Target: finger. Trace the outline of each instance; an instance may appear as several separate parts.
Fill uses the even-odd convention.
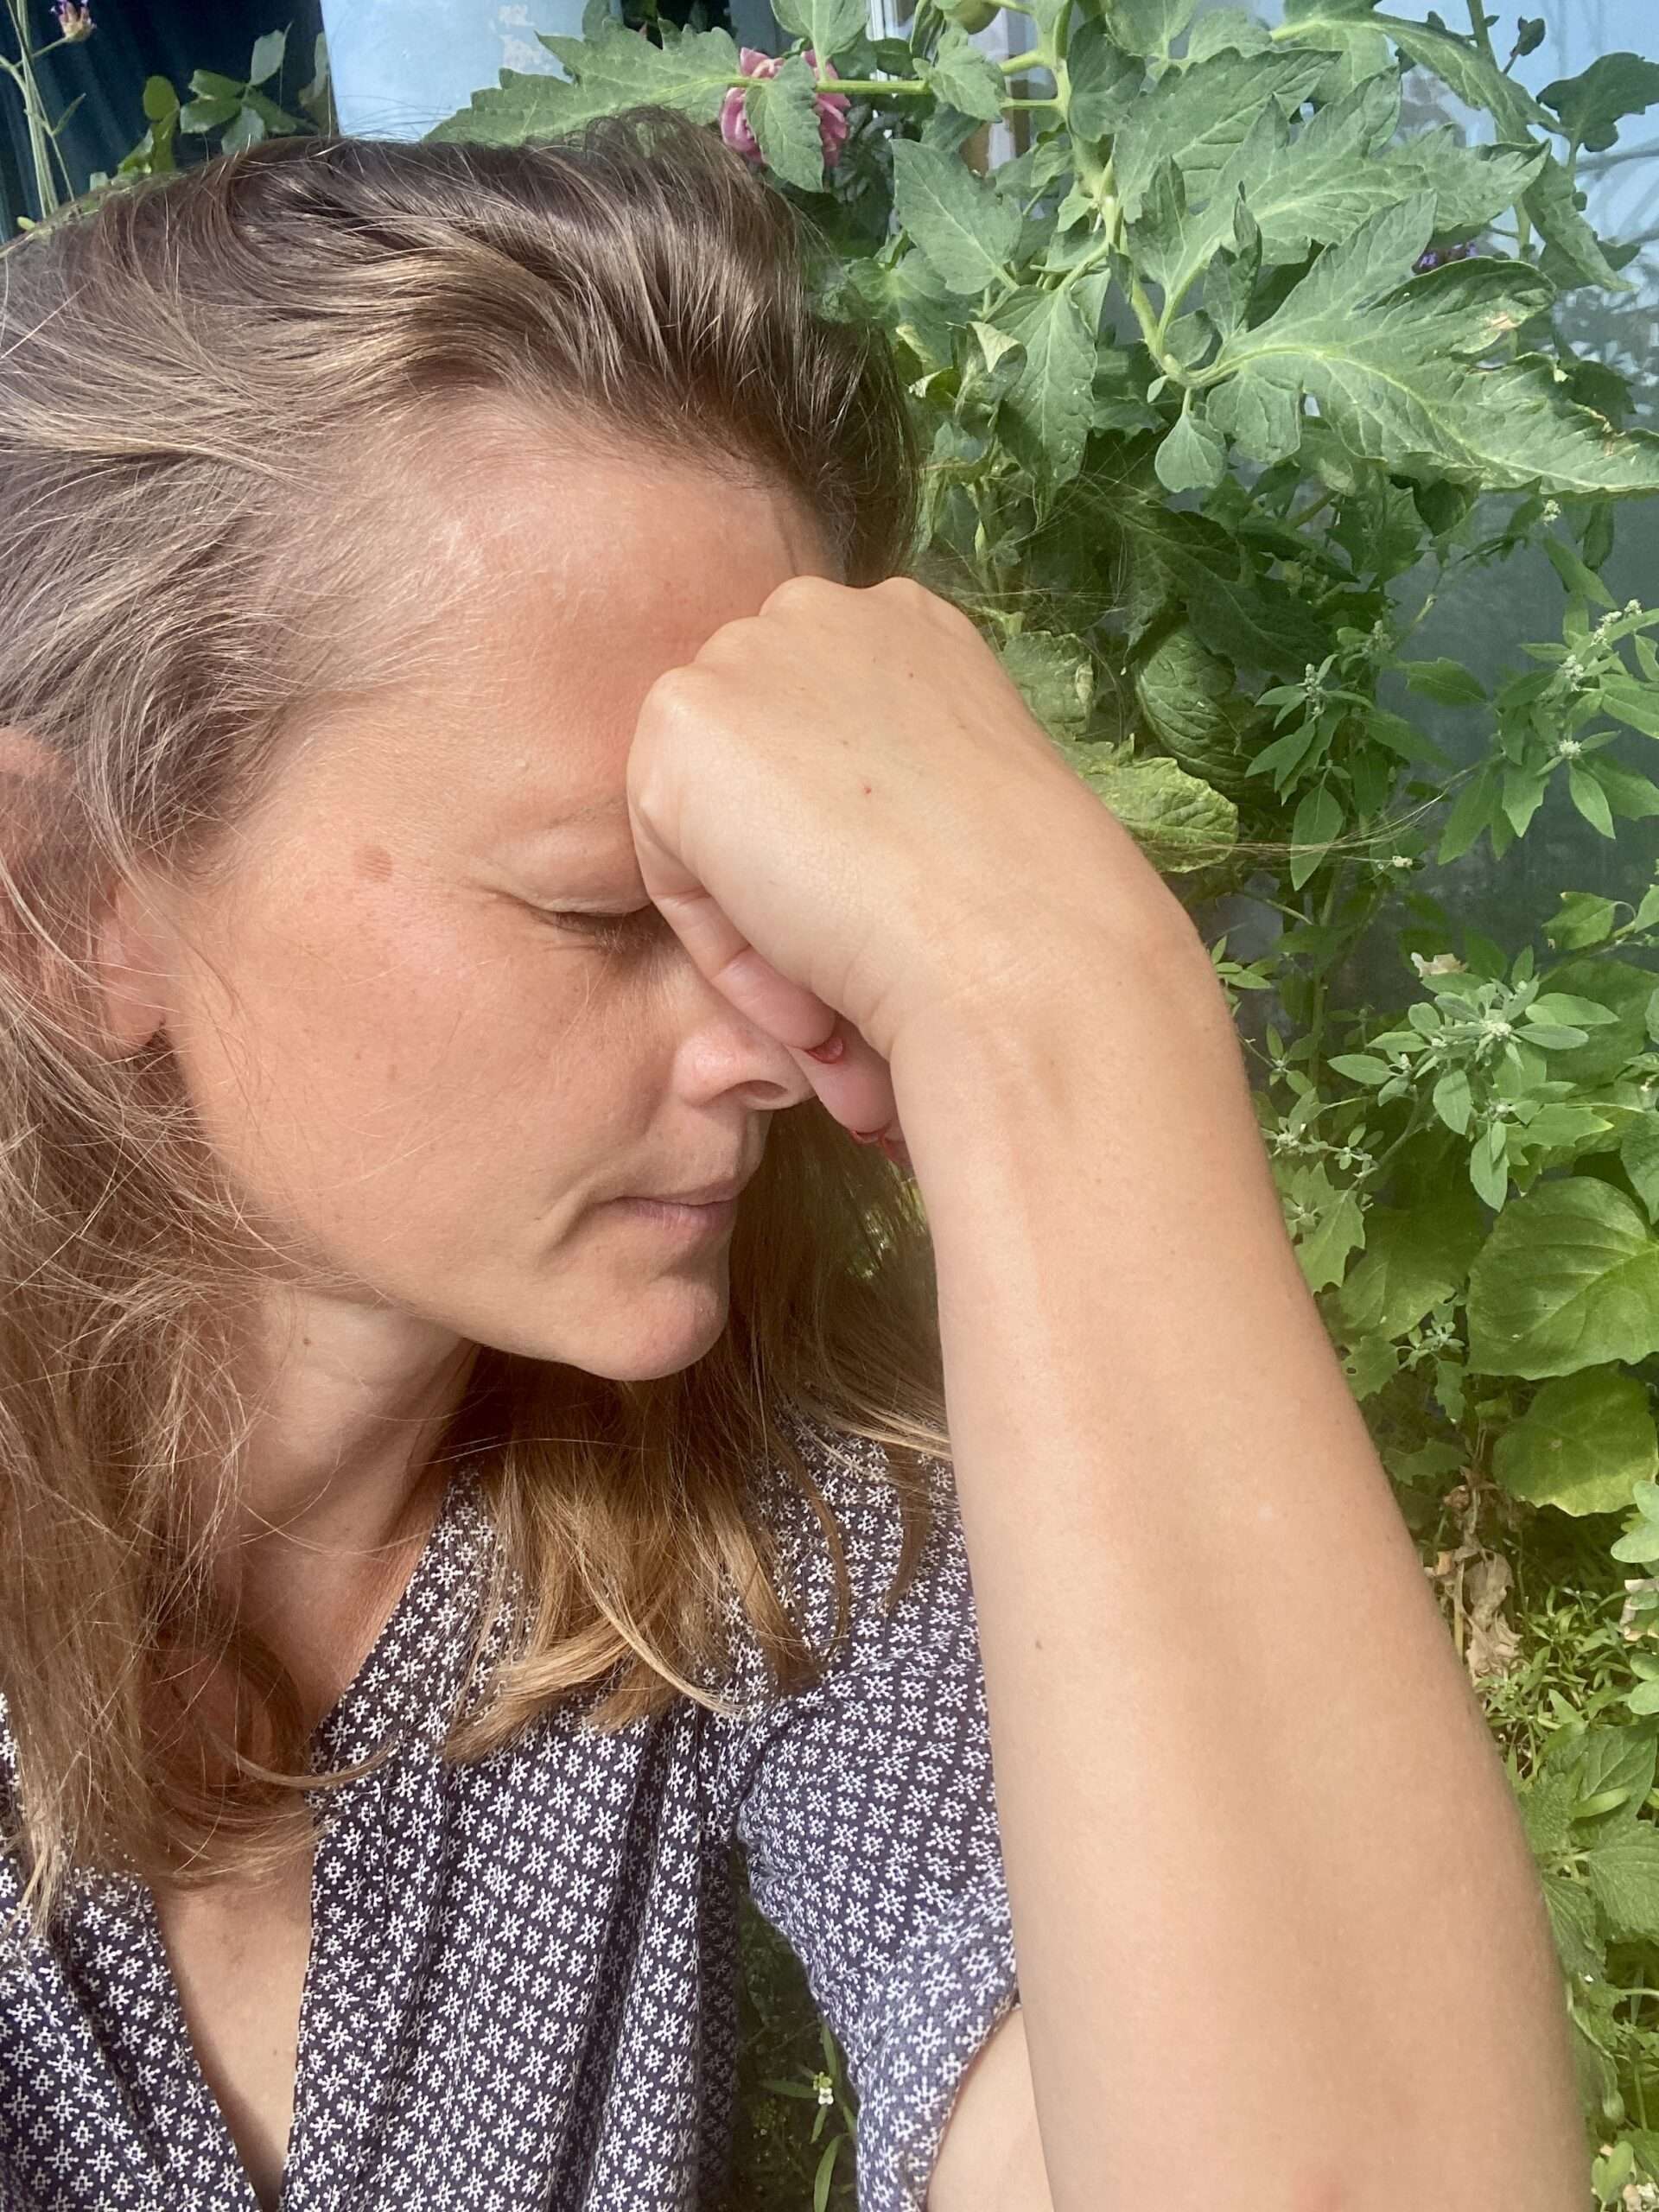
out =
[[[815,994],[786,978],[748,942],[709,893],[697,887],[684,891],[653,893],[653,899],[701,972],[747,1018],[791,1050],[820,1100],[840,1123],[861,1135],[889,1130],[896,1122],[897,1108],[887,1064],[855,1027]]]

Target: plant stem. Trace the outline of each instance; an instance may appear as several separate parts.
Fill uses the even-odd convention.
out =
[[[34,59],[19,0],[6,0],[7,10],[19,48],[19,63],[7,66],[18,86],[25,111],[38,200],[38,219],[43,220],[60,204],[53,185],[50,163],[51,142],[45,124],[43,105],[33,67]]]
[[[1497,67],[1496,54],[1491,43],[1490,31],[1485,21],[1483,0],[1466,0],[1473,37],[1486,58]]]
[[[918,97],[932,89],[919,79],[896,78],[873,79],[814,77],[815,90],[821,92],[872,94],[882,93]],[[732,80],[733,87],[748,87],[754,80],[751,77],[742,76]]]
[[[1130,271],[1127,296],[1148,349],[1162,373],[1186,391],[1195,388],[1195,382],[1164,348],[1159,321],[1138,274]]]

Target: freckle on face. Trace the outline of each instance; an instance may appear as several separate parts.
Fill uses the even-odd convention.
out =
[[[385,882],[391,877],[393,864],[391,854],[384,848],[375,844],[365,844],[357,848],[353,856],[353,871],[363,879],[374,882]]]

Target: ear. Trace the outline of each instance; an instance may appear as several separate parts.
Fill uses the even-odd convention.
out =
[[[127,885],[118,884],[100,903],[94,934],[94,954],[106,1020],[116,1057],[126,1057],[139,1051],[165,1019],[168,1005],[160,992],[165,976],[154,918],[143,917]],[[60,757],[48,746],[17,725],[0,725],[0,837],[10,861],[20,862],[36,843],[44,816],[44,801],[62,787],[66,772]]]
[[[122,881],[102,903],[94,938],[94,956],[107,1025],[118,1057],[130,1057],[143,1048],[167,1019],[166,971],[156,916],[138,906],[130,887]]]

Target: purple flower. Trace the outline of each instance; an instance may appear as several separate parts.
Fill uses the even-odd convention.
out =
[[[1413,265],[1414,273],[1427,273],[1452,261],[1473,257],[1479,251],[1477,243],[1471,242],[1437,249],[1429,249],[1421,255]]]
[[[721,110],[720,126],[723,140],[757,166],[764,166],[764,158],[746,114],[747,89],[734,85],[727,91]],[[848,96],[832,93],[815,93],[823,161],[827,168],[836,167],[849,128],[846,117],[852,103]],[[782,60],[747,46],[740,49],[741,73],[750,78],[776,77]],[[808,47],[803,56],[810,68],[818,69],[815,51]],[[831,61],[822,64],[822,73],[831,78],[838,73]]]
[[[77,4],[77,0],[57,0],[55,12],[62,37],[67,41],[79,42],[90,37],[95,27],[88,5]]]

